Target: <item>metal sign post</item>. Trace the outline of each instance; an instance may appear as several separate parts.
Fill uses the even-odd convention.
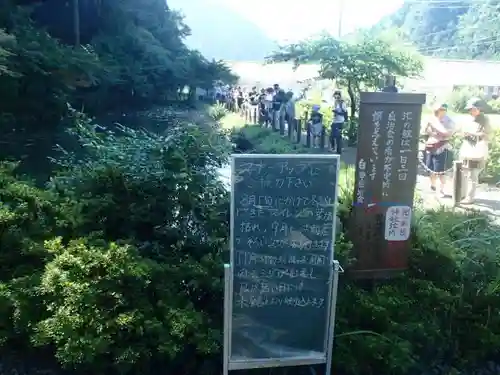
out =
[[[325,374],[329,375],[331,372],[333,352],[333,346],[335,334],[335,324],[336,304],[337,300],[338,288],[339,273],[343,273],[344,271],[337,260],[334,260],[333,269],[333,281],[331,285],[332,289],[332,300],[330,312],[330,318],[328,335],[326,371]]]
[[[231,309],[229,303],[230,303],[231,283],[231,268],[230,264],[224,264],[224,304],[223,341],[223,375],[228,375],[229,371],[229,367],[230,339],[230,315],[228,315]]]

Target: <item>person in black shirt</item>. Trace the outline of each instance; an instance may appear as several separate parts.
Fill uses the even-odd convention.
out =
[[[278,92],[276,92],[273,98],[273,110],[276,112],[280,111],[280,110],[282,106],[286,101],[286,96],[285,91],[280,89]]]
[[[259,104],[259,94],[256,87],[253,87],[249,94],[249,101],[251,105],[255,106]]]
[[[279,117],[280,112],[282,107],[282,105],[285,101],[285,93],[282,89],[277,91],[272,88],[267,89],[268,93],[266,97],[266,103],[268,110],[269,119],[272,127],[278,125],[274,123]]]
[[[243,91],[240,86],[239,88],[238,86],[237,92],[237,96],[236,98],[237,102],[237,106],[240,111],[243,107],[244,97]]]
[[[292,125],[292,121],[295,117],[295,106],[296,100],[294,100],[294,94],[292,91],[288,91],[285,95],[285,122],[290,126]]]
[[[266,104],[266,94],[267,96],[266,90],[262,88],[258,97],[259,104],[259,123],[267,124],[269,116],[268,111]]]

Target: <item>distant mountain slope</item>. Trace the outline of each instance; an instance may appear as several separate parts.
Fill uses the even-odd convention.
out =
[[[185,16],[185,22],[192,29],[192,34],[187,40],[188,46],[199,50],[204,55],[209,58],[237,61],[261,61],[277,47],[276,43],[272,40],[256,25],[237,12],[226,6],[211,0],[167,0],[168,7],[180,10]]]
[[[500,24],[499,20],[500,0],[405,0],[403,6],[397,11],[386,17],[373,28],[373,32],[391,28],[397,28],[401,30],[408,41],[416,45],[424,55],[446,58],[473,59],[500,60]]]
[[[400,9],[391,15],[383,19],[375,28],[382,29],[393,27],[400,28],[406,35],[409,40],[413,43],[426,55],[444,57],[459,57],[463,52],[460,47],[462,46],[460,42],[461,17],[469,11],[471,4],[471,0],[452,0],[446,1],[424,0],[415,1],[413,0],[407,0]]]

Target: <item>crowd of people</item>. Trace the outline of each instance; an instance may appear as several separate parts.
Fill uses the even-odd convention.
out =
[[[223,104],[230,110],[236,112],[245,110],[248,106],[257,107],[258,111],[259,122],[265,124],[271,124],[273,120],[273,113],[277,113],[282,111],[286,122],[290,125],[292,119],[296,118],[295,108],[296,102],[304,98],[309,88],[304,88],[301,92],[297,94],[290,90],[286,91],[281,88],[279,84],[275,84],[271,87],[265,88],[259,88],[255,86],[249,89],[238,86],[232,87],[228,86],[215,88],[214,96],[214,100],[219,103]],[[313,105],[307,119],[307,125],[310,127],[313,147],[319,147],[322,136],[325,131],[326,126],[330,126],[329,143],[332,151],[338,154],[342,153],[342,131],[348,119],[348,112],[346,103],[342,98],[341,91],[335,90],[333,93],[332,100],[329,104],[332,109],[333,120],[331,124],[325,124],[320,105]]]

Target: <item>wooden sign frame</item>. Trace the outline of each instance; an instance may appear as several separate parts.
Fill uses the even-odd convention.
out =
[[[338,261],[334,260],[334,246],[336,235],[335,230],[336,208],[334,208],[334,219],[332,231],[332,245],[330,251],[331,267],[328,280],[329,286],[328,298],[326,310],[327,314],[326,330],[324,338],[324,349],[319,355],[314,355],[280,358],[242,359],[233,359],[231,350],[232,342],[234,279],[235,250],[233,244],[234,235],[235,193],[236,176],[235,171],[235,160],[247,158],[276,159],[317,159],[336,160],[337,170],[337,176],[339,176],[340,164],[340,156],[332,154],[236,154],[231,156],[231,200],[230,239],[230,264],[224,264],[225,285],[224,290],[224,333],[223,374],[228,375],[229,371],[259,368],[326,364],[326,374],[331,373],[331,369],[334,333],[336,305],[339,273],[344,273]],[[336,207],[338,195],[338,187],[336,184],[334,194]]]
[[[351,240],[353,244],[353,254],[357,261],[349,271],[351,277],[368,279],[389,278],[408,268],[408,261],[411,247],[410,230],[414,193],[417,179],[418,167],[417,154],[422,112],[422,106],[426,100],[426,94],[408,93],[362,92],[360,96],[358,141],[353,204],[349,228]],[[393,232],[397,231],[395,223],[404,223],[404,237],[388,236],[387,226],[393,226]]]

